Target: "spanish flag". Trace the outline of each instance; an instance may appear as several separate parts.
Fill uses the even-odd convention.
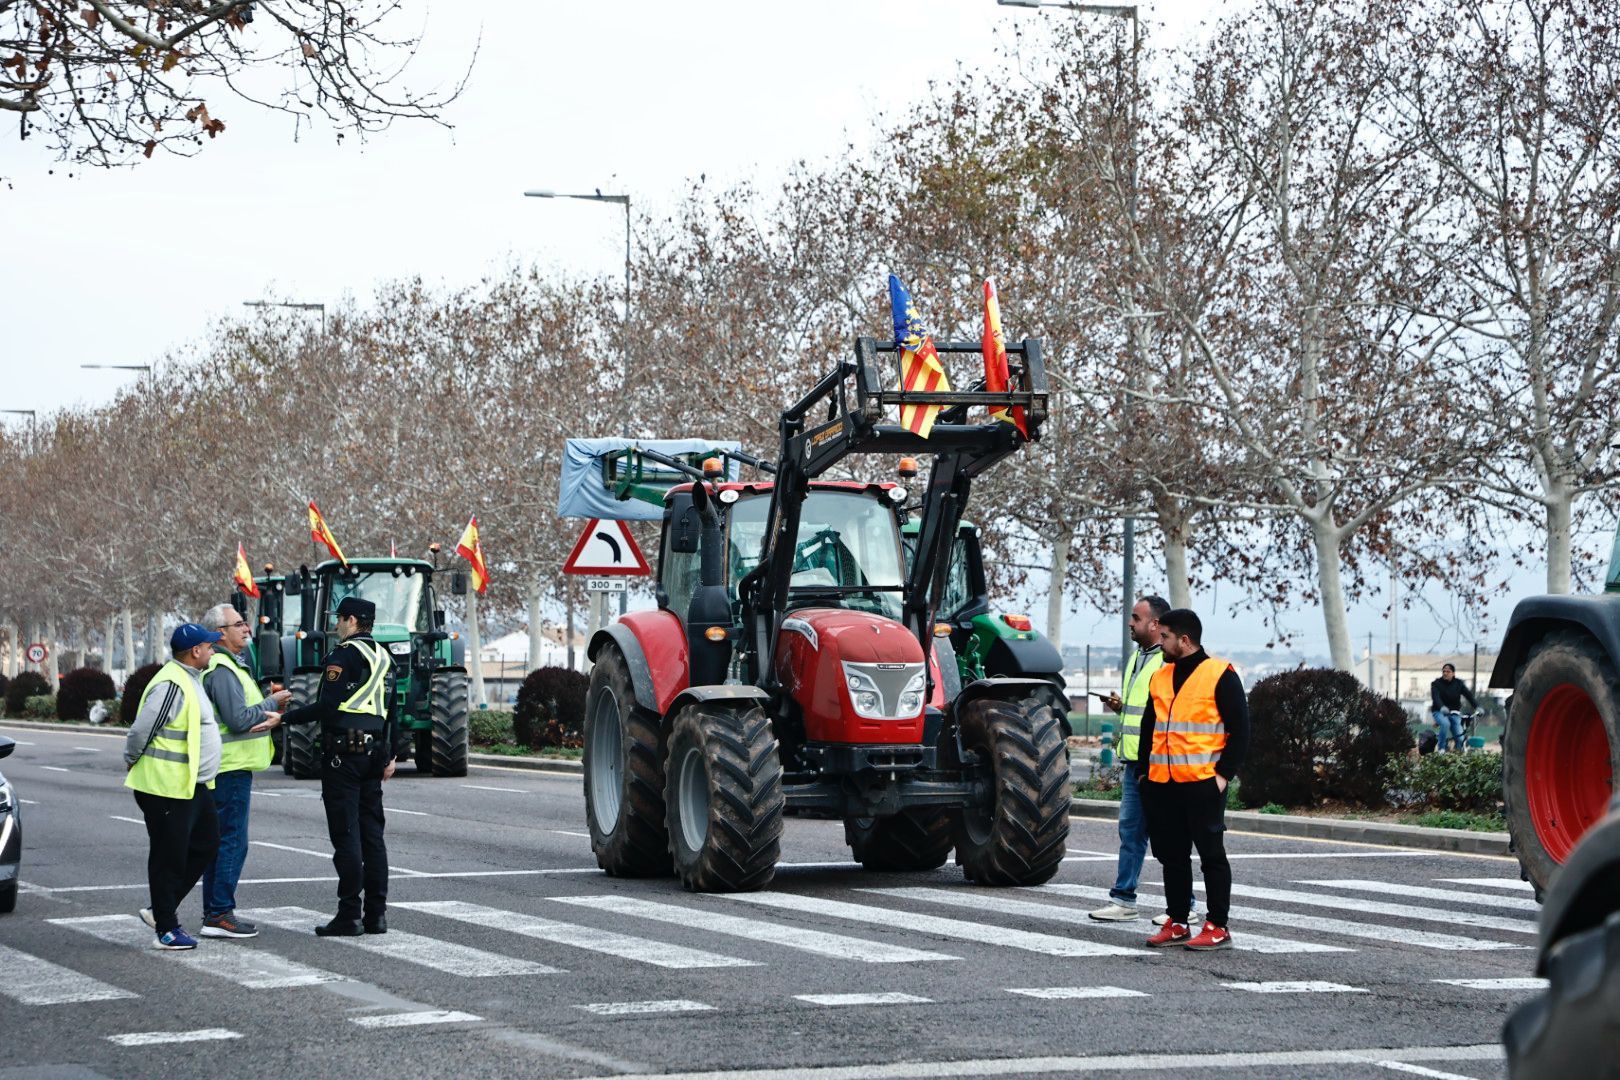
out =
[[[468,560],[472,570],[472,583],[475,591],[480,594],[486,593],[489,577],[488,570],[480,540],[476,515],[472,515],[455,551]]]
[[[256,598],[261,595],[255,582],[241,542],[239,542],[234,577],[235,583],[245,595]]]
[[[931,338],[924,335],[921,321],[912,303],[909,292],[899,277],[890,273],[889,286],[896,345],[901,349],[900,378],[902,391],[950,391],[949,382]],[[900,425],[926,439],[943,406],[937,405],[901,405]]]
[[[315,503],[312,499],[308,504],[309,520],[312,541],[325,545],[333,557],[339,560],[342,565],[347,566],[347,561],[342,551],[319,511]]]
[[[982,339],[982,351],[985,367],[985,389],[989,392],[1007,392],[1010,383],[1009,365],[1002,328],[997,293],[992,279],[986,279],[983,285],[984,295],[984,327]],[[991,408],[990,413],[992,418],[1014,425],[1027,441],[1029,437],[1026,414],[1022,405],[1010,408]]]

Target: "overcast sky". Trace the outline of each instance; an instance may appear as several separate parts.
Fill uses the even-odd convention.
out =
[[[81,370],[84,363],[145,364],[199,336],[216,316],[243,314],[242,300],[261,297],[325,303],[366,296],[377,281],[410,275],[459,285],[512,261],[538,260],[574,272],[618,272],[622,264],[622,219],[613,205],[522,198],[524,188],[629,193],[640,212],[672,209],[691,179],[773,181],[797,158],[819,159],[868,140],[876,118],[902,109],[959,68],[990,70],[1016,26],[1073,15],[997,7],[992,0],[819,0],[811,4],[751,0],[493,0],[478,4],[429,3],[418,85],[451,82],[481,35],[481,49],[466,92],[446,113],[455,130],[404,123],[362,145],[317,130],[295,143],[291,119],[222,97],[208,104],[228,130],[193,159],[157,157],[132,169],[83,171],[49,160],[42,140],[19,145],[11,122],[0,137],[0,211],[8,244],[0,266],[0,407],[42,410],[106,401],[130,375]],[[1218,2],[1161,0],[1143,5],[1146,31],[1165,43],[1187,39]],[[1070,640],[1117,641],[1110,616],[1077,610],[1066,630]],[[1216,620],[1233,645],[1263,645],[1267,635],[1252,618]],[[1355,640],[1389,637],[1382,605],[1353,613]],[[1426,646],[1446,631],[1434,618],[1414,612],[1402,635]],[[1295,622],[1306,650],[1326,653],[1319,615],[1305,610]],[[1535,590],[1533,574],[1516,591]]]

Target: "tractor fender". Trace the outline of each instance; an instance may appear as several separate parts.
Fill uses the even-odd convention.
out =
[[[1620,908],[1620,836],[1620,797],[1616,797],[1607,816],[1587,832],[1565,863],[1558,869],[1547,890],[1540,921],[1540,938],[1536,973],[1545,976],[1548,956],[1553,946],[1571,936],[1602,926],[1607,918]]]
[[[661,716],[668,714],[676,696],[688,686],[690,676],[686,633],[678,618],[671,611],[655,610],[629,613],[594,635],[587,647],[587,657],[594,661],[603,647],[612,643],[625,658],[638,706]]]
[[[962,709],[971,702],[984,698],[1004,700],[1015,700],[1034,695],[1047,695],[1053,690],[1053,684],[1047,679],[994,677],[974,681],[964,686],[955,700],[949,703],[950,713],[953,719],[959,718]]]
[[[1546,595],[1527,598],[1516,605],[1509,622],[1502,646],[1488,684],[1492,688],[1512,689],[1516,674],[1535,645],[1550,633],[1570,629],[1582,630],[1591,635],[1611,658],[1620,664],[1620,598],[1605,596]]]
[[[986,671],[1009,677],[1039,676],[1061,681],[1062,659],[1054,645],[1044,635],[1026,638],[999,637],[991,642],[983,658]]]
[[[770,695],[764,690],[751,684],[725,684],[686,688],[676,695],[667,714],[672,717],[689,704],[700,704],[714,702],[730,705],[757,703],[762,707],[770,702]]]

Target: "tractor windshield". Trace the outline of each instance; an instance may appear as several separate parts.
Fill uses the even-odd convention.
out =
[[[356,576],[337,575],[332,578],[327,621],[329,627],[335,624],[335,609],[341,600],[349,596],[356,596],[376,604],[375,623],[401,625],[411,631],[426,631],[425,615],[421,601],[425,578],[423,573],[396,576],[391,569],[361,572]]]
[[[812,491],[803,505],[789,590],[796,602],[813,602],[869,611],[899,618],[902,577],[899,535],[893,510],[868,494],[851,491]],[[758,563],[763,543],[770,498],[762,495],[740,500],[729,514],[728,556],[730,588]]]

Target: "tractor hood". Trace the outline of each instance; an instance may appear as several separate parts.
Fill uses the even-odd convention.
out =
[[[411,631],[402,624],[390,623],[378,623],[373,625],[372,634],[373,639],[384,644],[411,640]]]
[[[776,676],[803,711],[807,738],[812,741],[872,744],[913,744],[921,741],[927,677],[926,658],[915,637],[897,622],[877,615],[831,608],[809,608],[792,611],[782,624],[776,654]]]

